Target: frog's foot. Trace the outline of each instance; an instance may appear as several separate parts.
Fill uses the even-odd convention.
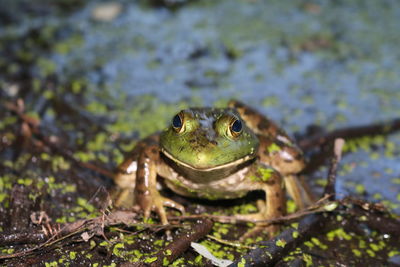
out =
[[[167,207],[175,209],[179,211],[184,215],[185,211],[184,207],[180,204],[170,199],[166,198],[157,193],[152,197],[152,199],[151,203],[144,203],[141,205],[144,211],[144,219],[147,219],[150,215],[151,211],[155,211],[159,217],[163,225],[167,225],[168,221],[165,209],[164,207]]]
[[[266,232],[269,238],[271,238],[278,234],[280,229],[279,225],[267,223],[265,222],[256,222],[259,221],[265,221],[266,219],[264,213],[260,212],[258,213],[248,214],[238,215],[234,217],[238,220],[253,221],[256,225],[251,229],[247,231],[244,235],[239,238],[239,241],[244,241],[249,238],[253,238],[257,236],[262,232]]]
[[[248,238],[252,238],[265,231],[268,235],[269,238],[271,238],[278,234],[280,229],[279,225],[267,223],[268,222],[260,222],[266,220],[269,218],[265,218],[264,208],[261,208],[259,213],[245,214],[237,215],[236,214],[235,219],[240,220],[250,221],[255,223],[256,225],[242,236],[240,237],[239,241],[243,241],[247,239]],[[266,205],[262,206],[260,207],[266,207],[264,206]]]
[[[292,197],[296,204],[299,209],[302,210],[309,206],[316,201],[315,200],[315,199],[311,192],[306,186],[306,184],[301,183],[301,182],[296,175],[288,175],[284,177],[285,186],[290,196]]]

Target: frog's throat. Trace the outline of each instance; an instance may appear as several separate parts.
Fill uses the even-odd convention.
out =
[[[179,160],[170,154],[163,148],[161,148],[161,152],[168,158],[174,162],[185,167],[193,170],[194,171],[210,172],[213,171],[223,169],[229,169],[230,167],[234,167],[239,165],[252,159],[256,156],[252,155],[248,155],[238,160],[224,164],[212,167],[207,168],[203,168],[195,167]]]

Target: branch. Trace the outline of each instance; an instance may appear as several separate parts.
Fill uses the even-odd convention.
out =
[[[211,220],[204,219],[206,220],[200,220],[196,222],[192,229],[184,232],[175,238],[173,242],[172,242],[157,253],[157,260],[150,265],[151,267],[164,266],[168,261],[168,264],[173,262],[177,258],[180,256],[190,247],[191,243],[196,241],[204,237],[212,230],[213,224]]]
[[[329,195],[329,200],[333,201],[336,197],[335,187],[337,171],[338,164],[341,158],[342,150],[343,146],[345,142],[344,139],[338,138],[340,139],[335,139],[333,156],[331,160],[330,168],[328,172],[327,184],[324,191],[324,196],[325,196]]]
[[[192,215],[176,216],[169,216],[168,219],[170,221],[179,220],[177,221],[186,220],[211,219],[211,220],[223,223],[243,223],[245,224],[250,222],[253,223],[262,223],[267,225],[272,224],[288,222],[308,215],[327,211],[327,207],[337,202],[327,201],[330,195],[325,195],[324,197],[318,200],[315,204],[310,206],[306,209],[295,212],[288,215],[278,217],[266,220],[244,219],[238,219],[234,216],[217,215],[201,214]]]
[[[400,118],[381,123],[374,124],[355,127],[350,127],[339,129],[326,133],[318,134],[308,138],[299,141],[298,144],[301,149],[305,151],[310,149],[330,142],[338,138],[342,138],[347,139],[360,137],[368,135],[377,135],[384,134],[384,135],[400,130]]]

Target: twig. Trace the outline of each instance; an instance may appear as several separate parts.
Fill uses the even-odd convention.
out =
[[[328,172],[327,184],[324,191],[324,196],[330,195],[329,196],[329,200],[333,201],[336,197],[335,186],[337,171],[338,164],[341,159],[342,149],[345,142],[344,139],[338,138],[340,139],[335,139],[334,147],[333,156],[331,160],[330,168]]]
[[[207,235],[207,238],[211,239],[220,243],[226,245],[233,247],[248,249],[255,249],[258,247],[252,246],[248,246],[241,243],[229,240],[222,239],[211,235]]]
[[[209,219],[223,223],[262,223],[267,225],[286,222],[301,218],[307,215],[322,212],[326,212],[325,207],[333,203],[333,202],[326,201],[331,195],[326,195],[315,203],[315,204],[303,210],[298,211],[287,215],[266,220],[244,219],[238,219],[234,216],[218,215],[200,214],[196,215],[176,216],[169,216],[167,220],[171,221],[177,220],[181,221],[182,220]]]
[[[184,232],[175,238],[174,241],[169,244],[156,254],[157,260],[150,265],[152,267],[163,266],[167,265],[172,262],[177,258],[190,247],[191,242],[194,242],[204,237],[212,230],[213,224],[211,220],[204,219],[196,222],[192,229]]]
[[[381,204],[371,203],[366,202],[361,200],[348,197],[340,201],[344,206],[350,206],[350,209],[347,210],[346,213],[352,215],[357,220],[366,216],[368,217],[368,220],[360,220],[360,223],[365,224],[369,227],[383,233],[391,235],[394,237],[400,237],[400,219],[395,218],[387,212],[387,211]]]
[[[44,233],[43,231],[38,232],[34,232],[31,230],[32,231],[20,232],[1,232],[0,235],[0,245],[3,246],[22,244],[36,244],[41,243],[47,240],[48,238]]]
[[[400,130],[400,119],[398,118],[382,123],[378,123],[374,124],[355,127],[350,127],[339,129],[326,133],[318,134],[308,138],[299,141],[298,144],[301,149],[305,151],[310,149],[310,148],[322,145],[332,141],[338,138],[342,138],[346,139],[351,138],[355,138],[370,135],[388,134],[398,130]]]

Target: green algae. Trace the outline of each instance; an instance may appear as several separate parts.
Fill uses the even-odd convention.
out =
[[[203,256],[201,255],[197,255],[194,261],[197,265],[198,264],[202,263],[203,259]]]
[[[305,241],[304,244],[305,245],[309,248],[311,249],[314,248],[315,245],[310,241]]]
[[[238,267],[244,267],[246,265],[246,261],[243,257],[239,263],[238,262]]]
[[[297,206],[295,202],[293,201],[295,200],[289,199],[286,202],[286,212],[290,214],[291,213],[295,212],[297,210]]]
[[[306,264],[307,267],[312,266],[313,266],[313,260],[311,256],[311,255],[303,253],[302,256],[303,260]]]
[[[299,236],[299,232],[297,231],[293,231],[292,234],[293,239],[294,238],[298,238]]]
[[[311,240],[311,242],[320,248],[324,250],[328,249],[328,246],[325,244],[321,243],[321,242],[318,238],[314,237],[312,237]]]
[[[115,244],[112,250],[114,255],[118,257],[124,257],[124,253],[123,253],[124,251],[123,250],[125,246],[124,247],[124,243],[118,243],[116,244]]]
[[[155,257],[151,257],[147,258],[142,262],[146,263],[150,263],[154,262],[159,258]]]
[[[163,259],[163,263],[162,261],[163,266],[167,266],[171,263],[170,262],[166,257],[164,258]]]
[[[77,199],[77,204],[86,210],[91,213],[93,213],[96,209],[93,205],[89,203],[86,199],[80,197],[78,198]],[[76,210],[79,211],[79,210],[80,209]]]
[[[276,245],[283,248],[284,247],[286,246],[287,242],[285,240],[281,239],[280,239],[276,241]]]
[[[352,249],[353,254],[357,257],[361,257],[362,255],[361,251],[357,249]]]
[[[115,122],[107,126],[107,128],[110,132],[117,133],[130,133],[134,131],[138,132],[140,137],[142,138],[163,129],[167,126],[167,122],[172,118],[174,114],[187,107],[187,104],[183,103],[179,103],[174,105],[169,105],[158,101],[150,96],[142,96],[141,101],[127,107],[132,107],[126,111],[126,108],[115,114],[117,118]]]
[[[69,254],[70,259],[72,260],[76,259],[76,254],[78,253],[74,251],[70,251]]]
[[[183,266],[185,262],[185,258],[181,257],[177,259],[169,266],[179,267],[177,266]]]
[[[336,229],[331,231],[327,233],[327,237],[329,241],[331,241],[335,238],[347,240],[351,240],[352,238],[352,236],[345,232],[346,231],[342,228],[338,228]]]
[[[51,262],[45,262],[45,267],[54,267],[58,266],[58,262],[57,261],[53,261]]]

